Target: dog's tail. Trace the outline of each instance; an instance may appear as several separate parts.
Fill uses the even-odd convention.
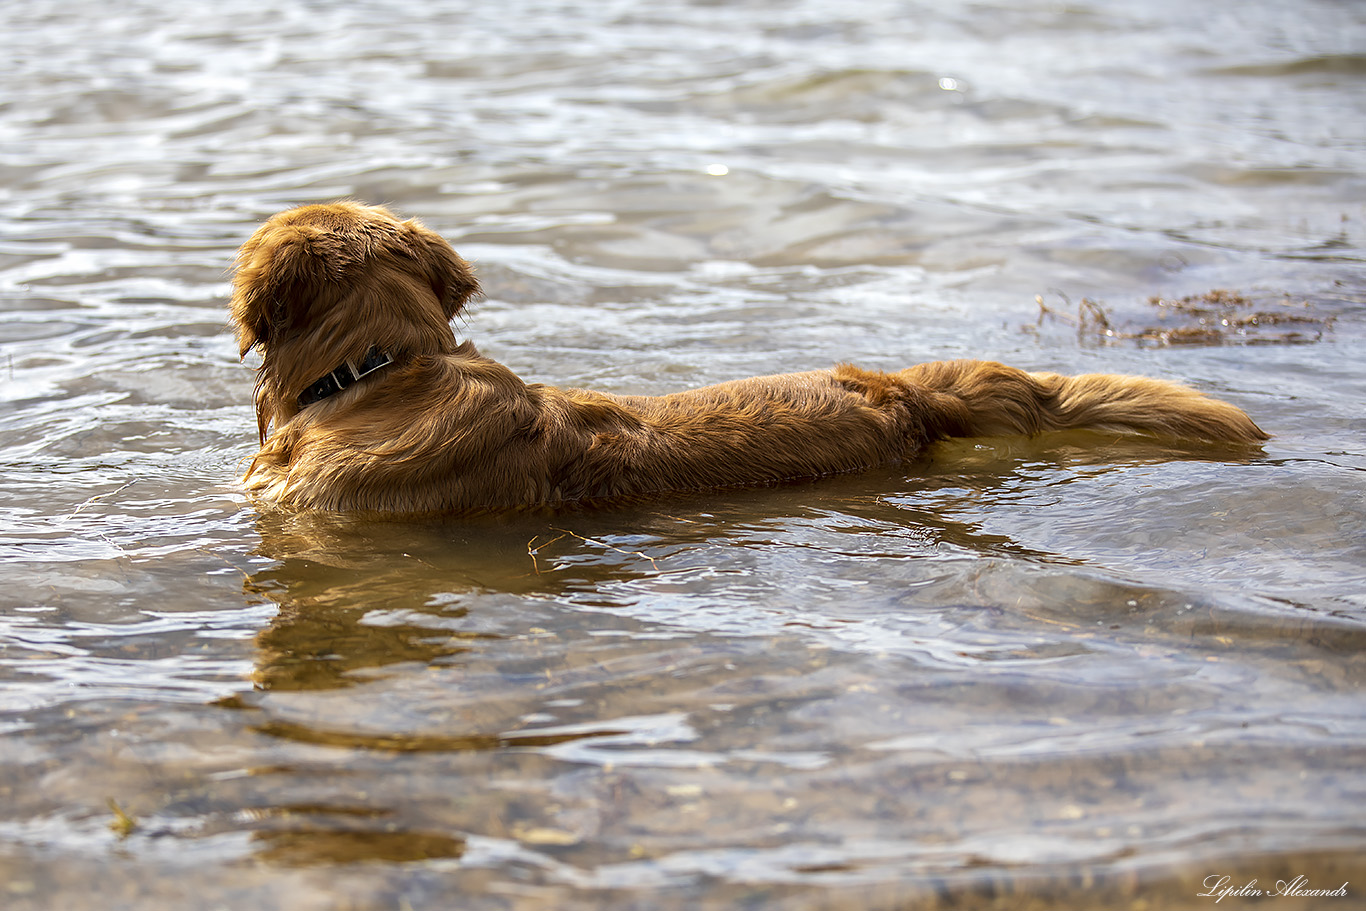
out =
[[[1138,434],[1185,441],[1250,446],[1269,438],[1241,409],[1175,383],[1141,377],[1095,374],[1068,377],[1050,373],[1029,373],[997,363],[969,360],[926,363],[894,374],[925,395],[929,413],[927,429],[932,437],[998,436],[1072,429]]]

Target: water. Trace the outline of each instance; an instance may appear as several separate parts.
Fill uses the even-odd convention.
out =
[[[1366,743],[1366,487],[1363,483],[1366,14],[1351,2],[934,3],[362,3],[30,3],[0,9],[0,573],[0,904],[13,909],[1208,907],[1216,884],[1349,888],[1344,898],[1277,897],[1276,908],[1361,906],[1366,890],[1363,753]],[[440,231],[477,265],[490,296],[458,328],[529,379],[622,392],[654,392],[847,360],[878,369],[967,354],[1063,372],[1106,370],[1179,378],[1239,403],[1275,436],[1263,457],[1234,463],[1111,440],[977,441],[944,448],[929,463],[792,487],[681,497],[623,509],[459,523],[258,513],[232,484],[254,441],[250,365],[239,365],[223,312],[232,252],[260,221],[285,205],[343,196],[386,203]],[[1263,321],[1178,345],[1196,318],[1170,301],[1216,289],[1240,293]]]

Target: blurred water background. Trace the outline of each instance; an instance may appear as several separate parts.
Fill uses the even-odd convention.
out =
[[[1349,0],[911,2],[907,0],[327,2],[26,2],[0,4],[0,898],[5,909],[829,908],[1208,908],[1210,884],[1349,888],[1346,898],[1278,897],[1276,908],[1362,907],[1366,899],[1366,423],[1365,419],[1366,8]],[[343,197],[386,203],[440,231],[477,265],[489,297],[456,328],[530,380],[647,393],[846,361],[888,370],[929,359],[981,355],[1035,370],[1138,372],[1187,382],[1241,405],[1275,436],[1263,457],[1235,462],[1098,439],[969,442],[919,465],[791,487],[683,497],[626,509],[481,521],[380,522],[258,513],[233,486],[254,444],[250,366],[239,363],[223,312],[233,251],[261,220],[287,205]]]

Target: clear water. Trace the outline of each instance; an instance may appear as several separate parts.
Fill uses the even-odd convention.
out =
[[[920,3],[628,2],[96,4],[31,0],[0,14],[0,905],[14,909],[1209,907],[1207,877],[1349,889],[1347,898],[1278,897],[1277,908],[1358,906],[1366,895],[1365,423],[1366,13],[1354,2]],[[469,522],[388,522],[258,513],[233,487],[238,464],[253,451],[250,365],[239,364],[223,315],[231,255],[255,225],[284,205],[343,196],[388,203],[440,231],[477,264],[490,297],[460,327],[488,352],[535,380],[640,393],[848,361],[879,368],[974,354],[1042,370],[1136,372],[1185,380],[1242,405],[1275,435],[1263,458],[1232,464],[1106,440],[962,443],[923,465],[792,487],[680,498],[622,510]],[[1223,345],[1150,344],[1071,325],[1088,297],[1139,330],[1162,322],[1149,297],[1183,298],[1219,288],[1310,320],[1298,335],[1229,333]]]

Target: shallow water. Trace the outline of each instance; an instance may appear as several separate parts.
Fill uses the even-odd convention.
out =
[[[0,905],[15,909],[1209,907],[1211,885],[1296,879],[1347,897],[1277,897],[1275,907],[1354,907],[1365,897],[1366,489],[1363,231],[1366,209],[1366,14],[1354,3],[741,3],[274,4],[222,0],[209,6],[25,2],[0,9],[0,574]],[[615,510],[468,521],[387,522],[257,512],[232,484],[253,446],[252,379],[224,325],[228,270],[237,244],[282,206],[342,196],[388,203],[440,231],[477,264],[489,297],[457,328],[529,379],[649,393],[848,360],[878,369],[972,354],[1040,370],[1138,372],[1186,381],[1242,405],[1275,436],[1263,456],[1239,462],[1086,436],[954,444],[923,464],[805,485],[684,497]],[[1221,344],[1170,344],[1183,312],[1147,302],[1232,289],[1277,321],[1215,331]]]

